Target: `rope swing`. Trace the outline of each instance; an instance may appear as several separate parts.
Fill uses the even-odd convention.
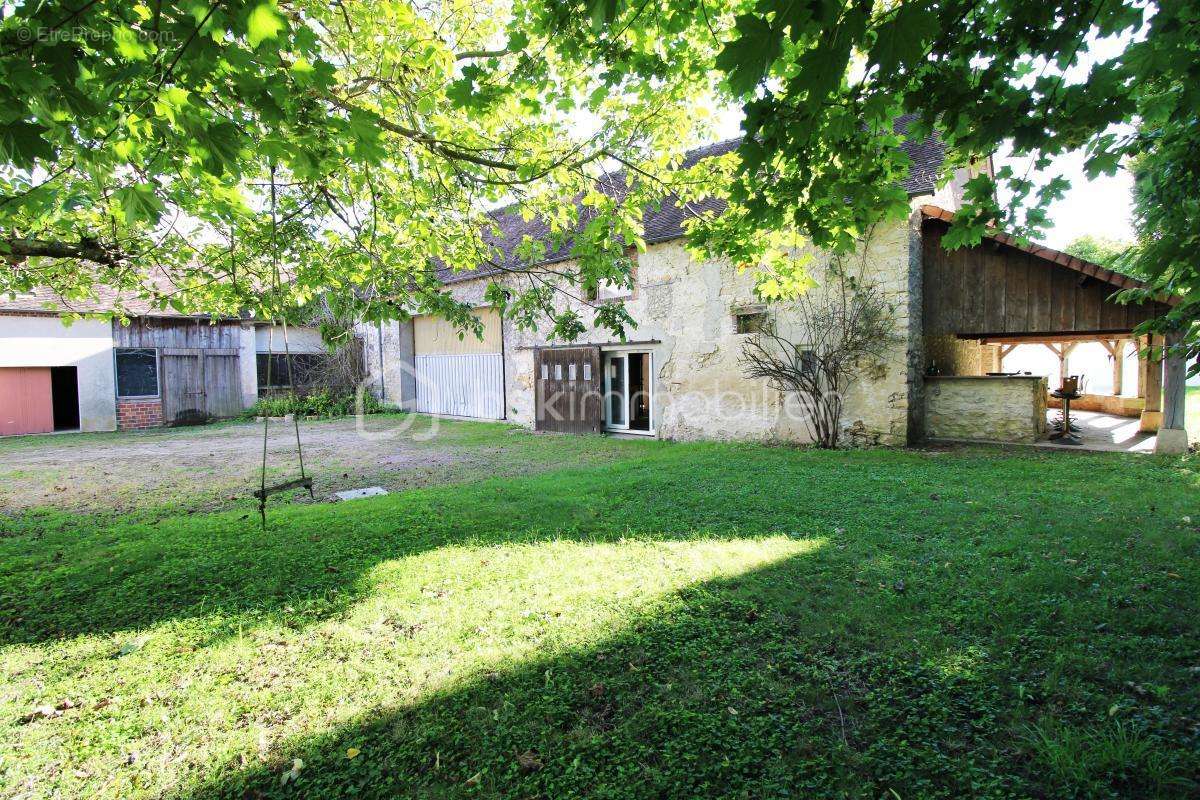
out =
[[[306,489],[311,499],[315,499],[312,478],[306,474],[297,413],[294,409],[292,415],[294,426],[296,450],[300,474],[299,478],[270,486],[266,482],[269,415],[263,414],[263,435],[259,490],[253,492],[253,496],[257,498],[262,528],[266,529],[266,504],[269,496],[298,488]],[[272,161],[270,190],[271,208],[271,233],[273,268],[273,290],[278,300],[280,287],[276,185],[275,180],[275,165]],[[286,315],[281,319],[289,390],[293,399],[296,395],[293,365],[290,350]],[[273,342],[275,320],[271,320],[267,365],[267,386],[272,386]]]

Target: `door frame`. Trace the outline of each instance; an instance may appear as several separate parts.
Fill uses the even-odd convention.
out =
[[[601,366],[604,376],[603,429],[607,432],[643,436],[656,436],[655,385],[654,353],[652,349],[635,345],[621,345],[601,348]],[[647,430],[634,429],[629,427],[631,417],[629,405],[629,358],[630,354],[644,354],[647,358],[646,383],[644,390],[648,393],[649,425]],[[609,399],[611,375],[609,367],[610,361],[613,356],[623,358],[623,379],[625,406],[625,424],[620,426],[609,424]]]

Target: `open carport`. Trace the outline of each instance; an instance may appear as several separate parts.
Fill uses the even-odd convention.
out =
[[[1051,248],[1026,244],[996,230],[978,245],[950,251],[940,245],[953,216],[949,211],[930,205],[922,207],[923,312],[926,358],[923,412],[927,436],[932,439],[1032,442],[1044,440],[1048,384],[1044,377],[1005,372],[1003,358],[1018,344],[1040,344],[1051,348],[1059,358],[1060,378],[1066,376],[1066,359],[1078,342],[1103,342],[1113,355],[1115,374],[1120,374],[1127,341],[1136,341],[1139,361],[1137,396],[1132,403],[1120,403],[1120,378],[1114,379],[1116,400],[1106,407],[1104,397],[1092,399],[1094,412],[1117,415],[1137,413],[1140,431],[1155,434],[1155,452],[1182,452],[1187,446],[1185,427],[1185,359],[1165,353],[1170,342],[1159,336],[1138,336],[1133,332],[1142,323],[1165,313],[1178,300],[1166,297],[1142,304],[1117,303],[1113,295],[1123,289],[1144,287],[1138,280]]]

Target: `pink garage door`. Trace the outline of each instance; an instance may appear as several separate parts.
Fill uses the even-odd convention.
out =
[[[53,432],[55,428],[53,410],[51,372],[50,368],[0,368],[0,435],[8,435]]]

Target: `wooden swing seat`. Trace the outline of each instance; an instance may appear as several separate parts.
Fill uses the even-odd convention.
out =
[[[298,488],[303,488],[307,489],[310,495],[313,496],[313,481],[311,477],[303,477],[264,488],[253,492],[253,496],[261,501],[265,501],[269,496],[286,491]]]

